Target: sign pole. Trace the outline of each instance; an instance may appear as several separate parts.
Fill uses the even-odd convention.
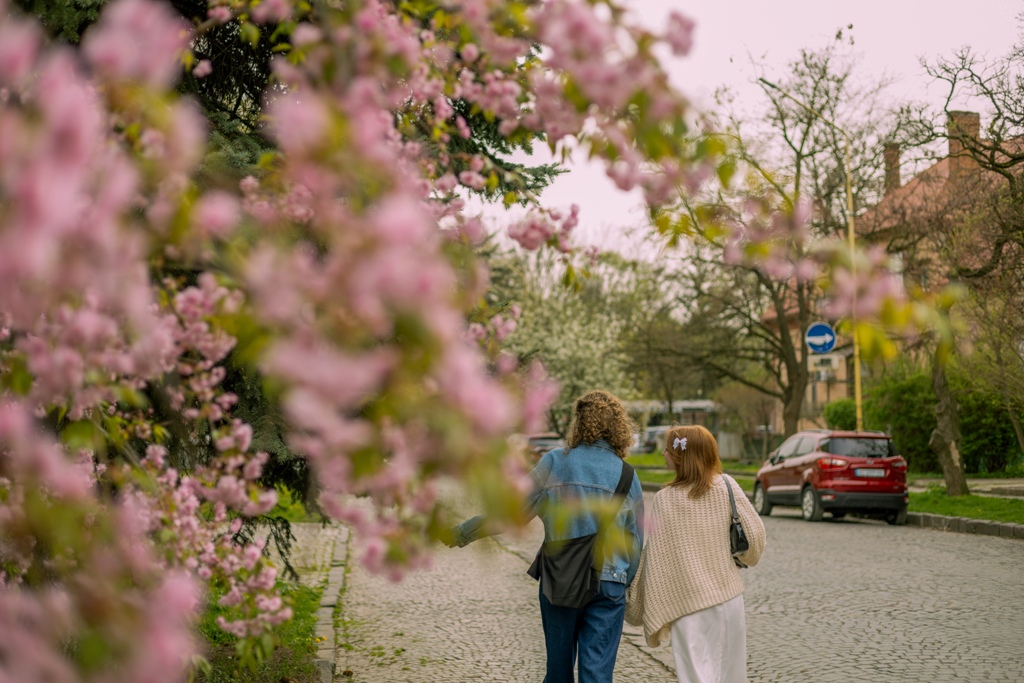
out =
[[[854,284],[853,300],[851,310],[851,321],[854,361],[854,386],[856,413],[856,431],[863,431],[860,354],[856,316],[857,301],[856,290],[856,260],[852,186],[851,175],[851,141],[847,131],[822,114],[774,83],[761,77],[758,81],[789,99],[843,135],[845,141],[844,162],[848,224],[848,239],[851,262],[851,273]]]

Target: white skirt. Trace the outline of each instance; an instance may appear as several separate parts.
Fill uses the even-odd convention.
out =
[[[726,602],[685,616],[671,623],[671,641],[679,683],[746,683],[746,634],[743,595],[742,594]]]

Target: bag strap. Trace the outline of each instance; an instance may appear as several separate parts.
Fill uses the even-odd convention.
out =
[[[723,483],[724,481],[728,493],[731,509],[732,519],[733,523],[739,522],[739,518],[735,501],[735,499],[732,487],[729,482],[733,479],[726,474],[722,472]]]
[[[623,459],[620,478],[613,495],[626,497],[628,494],[632,483],[634,472],[633,468]]]
[[[613,496],[620,496],[622,499],[619,506],[614,514],[599,521],[598,537],[602,537],[610,525],[612,521],[624,504],[632,485],[634,474],[634,469],[627,463],[623,459],[622,466],[619,480],[613,493]],[[599,557],[595,552],[595,564],[603,563],[604,557]]]

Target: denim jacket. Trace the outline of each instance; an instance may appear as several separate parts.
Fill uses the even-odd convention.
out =
[[[611,497],[621,475],[622,461],[607,442],[600,440],[590,444],[583,444],[568,452],[564,449],[555,449],[544,455],[530,473],[534,488],[525,503],[527,518],[540,515],[545,529],[545,541],[562,540],[598,532],[598,515],[585,510],[567,516],[558,514],[558,504],[595,496]],[[635,473],[629,492],[608,532],[619,537],[609,537],[611,547],[616,549],[604,560],[600,579],[629,585],[636,573],[643,544],[643,497],[640,483]],[[463,546],[488,534],[484,529],[485,516],[478,516],[464,522],[453,529],[456,544]]]

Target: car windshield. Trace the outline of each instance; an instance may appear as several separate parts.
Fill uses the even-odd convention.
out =
[[[827,452],[838,455],[874,458],[886,457],[894,453],[890,440],[882,438],[831,438],[828,443]]]

